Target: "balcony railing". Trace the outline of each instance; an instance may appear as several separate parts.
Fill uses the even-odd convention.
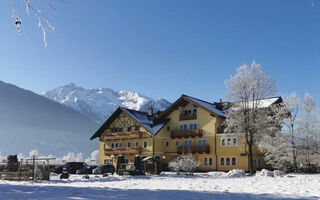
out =
[[[197,119],[197,115],[195,114],[187,115],[185,114],[181,114],[179,117],[180,122],[181,121],[186,120],[193,120]]]
[[[107,148],[103,151],[105,151],[105,155],[118,155],[123,154],[121,155],[125,154],[125,155],[129,154],[134,155],[141,154],[142,150],[142,147],[119,147],[117,148]]]
[[[171,131],[171,138],[174,138],[177,137],[179,138],[186,137],[184,138],[193,137],[199,136],[197,137],[202,137],[202,130],[200,129],[195,129],[191,130],[175,130]]]
[[[209,155],[210,151],[210,146],[208,145],[197,145],[193,146],[179,146],[177,149],[177,153],[180,154],[187,154],[191,153],[190,154],[198,153],[202,154],[200,153],[208,153]]]
[[[141,139],[142,137],[142,132],[140,131],[134,131],[130,132],[121,132],[107,133],[104,137],[105,142],[107,140],[113,140],[130,139]]]

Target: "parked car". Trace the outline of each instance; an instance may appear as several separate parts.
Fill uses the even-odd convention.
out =
[[[94,169],[93,169],[92,173],[95,174],[104,174],[111,173],[113,175],[115,171],[115,167],[113,165],[109,164],[105,165],[99,166]]]
[[[67,163],[63,165],[63,173],[76,174],[77,170],[78,170],[89,166],[86,163],[82,162],[67,162]]]
[[[94,169],[98,167],[97,165],[93,165],[89,166],[89,167],[88,171],[89,169],[88,174],[92,174]]]
[[[94,165],[92,166],[84,166],[83,168],[76,170],[76,174],[92,174],[93,169],[94,169],[99,166]]]
[[[52,169],[51,172],[53,172],[57,174],[61,174],[63,170],[63,165],[59,165],[61,166],[57,166]]]

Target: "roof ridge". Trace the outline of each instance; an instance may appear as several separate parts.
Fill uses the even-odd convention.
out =
[[[198,98],[187,95],[183,94],[182,96],[183,96],[195,99],[209,104],[214,105],[214,103],[209,102]]]
[[[147,114],[148,116],[148,113],[144,111],[142,111],[131,109],[121,106],[118,106],[121,108],[126,110],[140,113]]]

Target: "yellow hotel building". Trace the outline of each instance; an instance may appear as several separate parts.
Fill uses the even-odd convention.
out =
[[[200,164],[198,171],[228,171],[232,169],[239,169],[248,170],[248,163],[247,148],[243,136],[235,134],[224,134],[221,125],[225,118],[221,102],[211,103],[184,94],[162,113],[154,114],[151,107],[148,112],[134,111],[120,106],[96,132],[90,139],[99,138],[99,151],[100,155],[99,160],[99,164],[111,164],[116,165],[117,161],[117,156],[124,155],[127,162],[132,163],[136,154],[144,157],[159,156],[166,165],[180,155],[191,154]],[[257,169],[264,167],[263,155],[254,147],[254,164]],[[264,99],[262,105],[267,107],[282,101],[281,97],[274,97],[276,98]]]

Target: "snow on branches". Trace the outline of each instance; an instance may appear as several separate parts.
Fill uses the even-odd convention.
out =
[[[38,27],[41,29],[43,37],[44,46],[47,48],[48,45],[47,40],[47,34],[55,31],[55,27],[51,24],[47,18],[42,15],[41,10],[33,6],[33,5],[30,0],[23,0],[25,4],[26,10],[26,12],[29,16],[30,12],[34,13],[38,21]],[[12,17],[14,21],[14,23],[17,29],[19,36],[22,32],[21,31],[21,26],[22,22],[20,16],[17,11],[17,9],[16,0],[11,0],[12,2]],[[46,0],[45,2],[52,10],[56,10],[55,6],[53,5],[52,1],[63,2],[65,1],[61,0]]]
[[[291,171],[299,172],[299,164],[311,164],[310,156],[319,153],[319,134],[320,130],[319,126],[320,120],[317,111],[317,106],[309,93],[305,94],[304,101],[300,101],[300,99],[293,93],[288,96],[283,97],[283,102],[281,106],[273,106],[272,108],[273,117],[272,119],[274,124],[278,124],[282,128],[271,132],[265,132],[258,145],[259,149],[265,154],[265,159],[266,163],[271,165],[272,167],[290,172]]]
[[[199,162],[195,160],[193,156],[189,155],[185,155],[187,156],[180,156],[178,157],[173,161],[169,163],[169,168],[173,171],[177,172],[178,175],[181,171],[182,171],[186,172],[190,174],[194,174],[193,173],[197,168],[200,164]]]
[[[227,89],[227,98],[232,102],[231,107],[227,110],[225,124],[225,133],[232,133],[243,134],[248,147],[249,167],[251,173],[254,173],[253,156],[252,148],[254,140],[258,139],[261,132],[268,126],[269,116],[266,111],[266,109],[262,109],[263,105],[261,100],[268,98],[275,93],[276,89],[275,81],[270,77],[265,74],[260,65],[253,61],[250,66],[244,64],[238,68],[236,74],[232,76],[227,80],[225,82]]]

